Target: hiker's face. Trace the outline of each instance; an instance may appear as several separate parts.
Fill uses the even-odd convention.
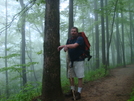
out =
[[[78,35],[78,33],[76,29],[71,29],[71,33],[72,37],[77,37]]]

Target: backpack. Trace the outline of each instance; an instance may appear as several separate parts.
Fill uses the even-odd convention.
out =
[[[85,44],[85,50],[83,54],[83,57],[88,59],[88,62],[90,60],[92,56],[90,54],[90,48],[91,44],[90,44],[88,39],[84,32],[79,32],[79,34],[78,32],[79,36],[83,37]]]

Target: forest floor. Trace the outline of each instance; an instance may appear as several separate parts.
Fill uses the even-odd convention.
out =
[[[126,101],[130,98],[130,94],[132,90],[132,87],[134,87],[134,65],[126,65],[128,66],[124,68],[122,67],[117,68],[113,69],[110,70],[110,75],[107,76],[103,78],[93,81],[86,83],[84,83],[82,92],[81,97],[81,99],[77,101]],[[72,101],[71,99],[73,98],[65,98],[65,101]]]
[[[88,82],[86,83],[84,83],[82,92],[81,97],[81,99],[77,101],[127,101],[130,97],[130,93],[132,92],[132,88],[134,88],[134,65],[127,65],[127,66],[123,68],[124,67],[120,67],[113,69],[110,70],[110,74],[107,76],[97,80]],[[70,98],[65,98],[65,100],[63,101],[72,101],[72,98],[68,97]],[[37,101],[37,99],[33,99],[32,101]]]

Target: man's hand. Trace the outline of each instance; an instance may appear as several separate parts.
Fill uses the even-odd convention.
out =
[[[56,49],[58,49],[59,52],[64,46],[60,46]]]
[[[57,48],[58,50],[59,51],[64,48],[65,53],[68,49],[69,48],[65,45],[61,45],[63,46],[60,46]]]
[[[65,44],[64,49],[65,53],[68,49],[68,48]]]

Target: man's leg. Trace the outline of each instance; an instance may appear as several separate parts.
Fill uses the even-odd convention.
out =
[[[81,93],[83,83],[83,79],[82,78],[78,78],[78,92]]]
[[[81,99],[81,94],[83,82],[83,78],[78,78],[78,90],[75,94],[75,100]],[[71,99],[74,100],[74,98]]]
[[[69,78],[70,85],[70,89],[72,89],[64,95],[67,97],[69,97],[74,95],[75,93],[75,87],[74,82],[74,78]]]
[[[69,78],[70,86],[71,86],[71,90],[75,90],[74,79],[75,78]]]

